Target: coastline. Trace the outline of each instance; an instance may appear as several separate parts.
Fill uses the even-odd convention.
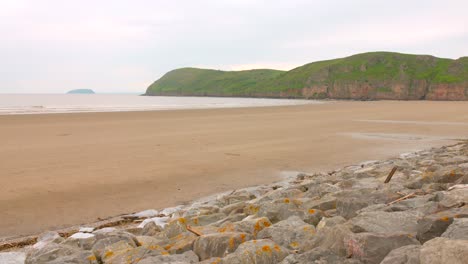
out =
[[[468,112],[468,104],[448,102],[379,102],[337,102],[332,104],[273,107],[142,112],[96,113],[23,116],[1,116],[2,129],[0,136],[9,139],[0,152],[0,156],[5,162],[0,166],[4,173],[2,192],[2,211],[6,213],[2,236],[34,233],[51,228],[91,222],[96,219],[145,209],[169,207],[214,193],[272,182],[279,179],[278,172],[295,170],[309,172],[329,170],[364,160],[383,159],[399,153],[448,144],[451,140],[465,137],[459,126],[468,122],[468,118],[458,114]],[[358,120],[400,120],[410,122],[401,127],[393,123],[363,122]],[[367,135],[364,139],[338,133],[342,131]],[[105,157],[109,152],[115,153],[115,158]],[[33,130],[37,140],[28,137]],[[84,167],[84,173],[76,172]]]

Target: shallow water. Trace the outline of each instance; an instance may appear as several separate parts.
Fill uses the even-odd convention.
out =
[[[317,101],[301,100],[277,99],[246,98],[206,97],[174,97],[152,96],[127,95],[107,94],[94,94],[90,95],[76,94],[0,94],[0,115],[23,114],[62,113],[91,112],[143,111],[156,110],[189,109],[222,108],[252,107],[292,105],[304,104],[321,103]]]

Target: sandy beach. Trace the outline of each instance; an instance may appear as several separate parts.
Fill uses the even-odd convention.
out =
[[[156,209],[183,203],[211,194],[242,187],[273,182],[292,171],[324,171],[367,160],[383,159],[406,152],[447,144],[468,136],[468,103],[419,101],[406,102],[390,101],[355,102],[338,101],[325,104],[252,108],[106,113],[88,113],[0,116],[0,179],[2,183],[0,187],[0,237],[23,235],[95,221],[100,218],[152,208]]]

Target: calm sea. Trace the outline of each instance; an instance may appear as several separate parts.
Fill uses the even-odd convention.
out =
[[[275,99],[247,98],[196,97],[174,97],[127,95],[105,94],[80,95],[76,94],[0,94],[0,115],[25,114],[60,113],[91,112],[141,111],[158,110],[185,109],[224,108],[249,107],[290,105],[317,103],[317,101],[303,100]]]

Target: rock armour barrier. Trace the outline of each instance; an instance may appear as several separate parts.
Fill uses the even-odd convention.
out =
[[[326,173],[300,174],[295,178],[280,183],[237,190],[208,198],[188,205],[158,210],[149,210],[119,217],[116,221],[119,225],[93,225],[65,232],[47,232],[33,238],[27,238],[34,244],[21,248],[10,248],[8,252],[0,253],[0,263],[84,263],[88,264],[109,263],[192,263],[243,264],[370,263],[390,264],[395,263],[467,263],[468,255],[468,143],[464,143],[412,153],[403,154],[396,158],[383,161],[370,161]],[[388,183],[384,183],[392,169],[394,173]]]

